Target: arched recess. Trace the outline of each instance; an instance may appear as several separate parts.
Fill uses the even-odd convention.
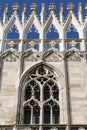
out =
[[[68,39],[73,38],[71,39],[75,38],[76,39],[77,38],[78,40],[79,36],[79,33],[78,32],[72,23],[71,22],[66,32],[66,38],[70,38]]]
[[[29,123],[30,124],[39,124],[42,120],[42,123],[44,123],[44,118],[45,117],[41,116],[41,112],[44,112],[44,105],[43,105],[46,101],[50,100],[54,100],[57,104],[58,107],[59,104],[58,103],[60,99],[60,96],[58,95],[61,95],[60,90],[61,90],[61,86],[59,82],[59,76],[61,79],[62,75],[59,71],[59,74],[55,74],[54,69],[46,64],[46,63],[41,62],[32,67],[28,70],[21,76],[19,88],[19,94],[18,109],[17,118],[18,118],[17,122],[20,124],[26,123],[24,121],[25,114],[24,116],[25,109],[23,108],[25,108],[25,104],[28,104],[28,107],[30,108],[27,110],[31,111],[30,107],[29,106],[31,106],[30,103],[30,101],[33,101],[33,99],[36,105],[37,103],[40,108],[39,111],[40,112],[35,114],[38,121],[38,122],[35,123],[35,121],[33,122],[31,121],[32,119],[28,117]],[[44,89],[48,83],[50,90],[50,95],[49,99],[44,99]],[[61,123],[55,119],[55,123],[56,125],[56,121],[58,123]],[[55,111],[53,108],[52,111],[54,111],[54,115],[55,115]],[[32,112],[32,115],[35,115],[34,114],[34,112]],[[50,122],[53,124],[54,122]],[[34,117],[34,116],[31,116],[33,117]],[[43,119],[41,119],[42,117]],[[59,112],[59,109],[58,110]]]
[[[47,39],[55,39],[55,38],[59,39],[59,34],[54,25],[52,24],[51,24],[47,33],[46,36]]]
[[[16,33],[18,33],[21,32],[22,28],[21,22],[20,22],[19,17],[16,14],[12,15],[11,19],[8,22],[5,27],[4,30],[5,31],[5,35],[6,35],[5,37],[7,36],[8,37],[8,39],[13,39],[14,38],[15,39],[15,38],[17,39],[16,36],[18,37],[18,35],[16,34],[16,36],[15,35],[12,35],[10,34],[10,37],[7,36],[7,34],[11,31],[11,32],[14,31],[15,32],[16,31]],[[13,37],[13,38],[12,37]]]
[[[21,23],[17,14],[13,14],[9,21],[7,23],[4,28],[5,36],[4,34],[4,39],[8,39],[12,40],[19,39],[20,35],[20,32],[22,32],[22,27]],[[4,43],[5,45],[5,49],[8,49],[9,48],[9,44],[8,43]],[[17,43],[19,42],[15,43],[15,49],[18,50],[18,47],[19,43]]]
[[[50,100],[45,103],[44,102],[43,111],[44,124],[59,124],[60,122],[60,112],[59,108],[60,110],[58,103],[57,103],[53,100],[52,99]]]
[[[1,86],[5,85],[4,89],[8,89],[7,88],[6,84],[8,84],[9,88],[10,89],[8,90],[12,90],[12,86],[14,90],[15,87],[16,89],[17,82],[19,75],[19,70],[18,72],[19,68],[19,65],[20,53],[19,53],[13,49],[12,48],[10,49],[9,50],[2,53],[0,59],[1,57],[1,73],[0,71],[1,75],[1,83],[0,81]],[[9,76],[11,78],[9,81]],[[5,72],[7,75],[4,75]],[[10,93],[11,91],[9,93],[10,96]],[[7,82],[6,80],[7,78]],[[3,89],[2,87],[1,89]]]
[[[59,51],[58,53],[57,49],[53,48],[51,49],[50,49],[43,54],[43,60],[47,62],[58,62],[63,60],[63,56]]]
[[[83,56],[82,51],[81,53],[78,49],[74,48],[71,48],[70,50],[65,53],[64,59],[68,61],[81,61],[82,58],[83,60]]]
[[[39,33],[34,24],[32,24],[31,27],[27,33],[26,36],[27,39],[39,39]]]
[[[10,40],[14,39],[12,40],[19,39],[19,33],[15,25],[13,25],[11,29],[7,32],[6,39],[12,39]]]

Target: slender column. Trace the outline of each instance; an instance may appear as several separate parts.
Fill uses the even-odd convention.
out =
[[[61,51],[65,51],[65,44],[63,38],[64,40],[65,34],[63,28],[64,21],[64,17],[63,4],[60,4],[60,21],[62,26],[61,27],[61,32],[59,32],[59,38],[61,39],[61,43],[59,45],[59,50]]]
[[[79,34],[79,38],[82,39],[83,39],[81,43],[80,42],[80,47],[81,51],[86,51],[86,47],[85,40],[85,36],[83,30],[81,30]]]
[[[68,69],[68,65],[66,60],[63,61],[64,67],[64,71],[65,85],[65,89],[66,103],[66,107],[67,121],[67,130],[70,130],[71,119],[71,115],[70,104],[71,106],[70,97],[69,84],[69,80]],[[73,4],[69,4],[67,7],[67,8],[69,12],[70,15],[72,13],[74,9],[74,5]],[[62,33],[62,39],[61,37],[62,41],[62,44],[65,46],[63,46],[65,50],[66,44],[64,42],[65,34],[65,30],[63,30]]]
[[[43,122],[43,115],[44,117],[43,112],[43,89],[41,85],[40,87],[41,92],[40,95],[40,99],[41,103],[40,108],[40,123],[42,126]]]
[[[33,107],[31,107],[31,124],[33,124]]]
[[[19,33],[19,39],[21,39],[21,42],[20,40],[18,51],[23,53],[24,51],[24,43],[23,38],[24,40],[25,36],[23,32],[24,31],[20,32]]]
[[[49,108],[51,108],[50,112],[51,110],[50,117],[50,122],[52,125],[53,121],[52,117],[53,119],[52,114],[52,106]]]
[[[65,35],[65,33],[62,27],[61,32],[59,32],[59,38],[61,39],[61,43],[59,45],[59,50],[61,51],[65,51],[66,49],[66,45],[64,41]]]
[[[3,31],[0,36],[0,52],[3,52],[4,50],[4,43],[5,35],[4,31]]]
[[[61,2],[60,7],[60,21],[63,25],[64,19],[64,15],[63,4]]]
[[[22,15],[22,25],[24,26],[26,22],[26,13],[27,7],[26,9],[26,4],[24,4]]]
[[[42,33],[41,31],[40,36],[41,42],[39,46],[39,50],[40,52],[44,52],[45,46],[44,40],[45,38],[45,33],[42,28]]]
[[[43,3],[42,6],[41,15],[40,13],[41,17],[41,21],[42,29],[39,36],[40,36],[41,42],[39,46],[39,51],[42,52],[43,52],[45,47],[44,44],[45,34],[44,29],[45,17],[45,5]]]
[[[41,104],[40,109],[40,125],[44,124],[43,123],[43,108]]]
[[[3,19],[3,24],[6,24],[8,21],[8,5],[6,5],[5,8]]]
[[[66,102],[66,107],[67,111],[66,109],[67,115],[67,130],[70,130],[70,127],[69,127],[71,123],[71,116],[70,103],[71,105],[70,100],[70,95],[69,86],[69,82],[68,69],[67,61],[64,61],[64,68],[65,78],[64,76],[65,80],[65,84],[66,88],[65,88]]]

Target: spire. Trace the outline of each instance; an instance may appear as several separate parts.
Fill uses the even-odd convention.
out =
[[[82,4],[80,2],[78,5],[78,19],[81,24],[82,24],[83,20],[82,8]]]
[[[23,24],[26,23],[26,16],[27,8],[25,3],[23,6],[22,18],[22,22]]]
[[[6,4],[5,7],[3,19],[3,24],[7,23],[8,19],[8,4]]]
[[[42,4],[41,15],[40,13],[41,17],[41,21],[42,25],[44,24],[45,20],[45,4]]]
[[[63,4],[61,2],[60,7],[60,22],[63,23],[64,21],[64,13]]]

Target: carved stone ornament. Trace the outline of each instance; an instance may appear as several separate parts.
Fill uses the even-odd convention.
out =
[[[16,62],[18,58],[18,55],[14,53],[16,52],[14,52],[8,51],[10,52],[5,52],[5,54],[3,54],[2,59],[3,57],[4,61],[9,62]]]
[[[11,54],[9,55],[5,58],[5,61],[10,62],[15,62],[17,60],[17,56],[16,58],[14,54]]]
[[[57,62],[62,61],[62,57],[61,54],[56,51],[49,50],[51,51],[46,52],[43,57],[44,61],[53,62]]]
[[[29,62],[39,61],[41,58],[42,57],[38,54],[34,52],[29,52],[31,53],[27,52],[24,56],[25,57],[25,61],[31,61]]]
[[[80,52],[75,51],[71,51],[67,53],[65,57],[66,57],[66,60],[71,61],[80,61],[82,57],[82,54],[81,56]]]

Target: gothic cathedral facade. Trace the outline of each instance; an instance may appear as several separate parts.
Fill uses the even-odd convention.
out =
[[[87,53],[86,55],[87,47],[87,41],[86,37],[87,33],[87,17],[83,18],[82,6],[79,2],[78,11],[78,17],[75,16],[74,11],[74,5],[70,3],[67,7],[68,13],[66,19],[64,16],[64,11],[62,3],[60,6],[59,17],[56,16],[55,11],[55,5],[50,3],[49,8],[49,15],[46,19],[45,10],[45,6],[43,3],[42,6],[41,11],[39,16],[37,16],[37,5],[33,3],[30,7],[31,13],[27,19],[27,9],[25,4],[23,8],[21,21],[18,15],[19,7],[17,4],[13,5],[13,13],[9,20],[8,15],[8,5],[6,5],[3,16],[3,20],[0,20],[0,129],[3,130],[17,130],[15,129],[22,130],[28,129],[31,130],[74,130],[83,130],[87,129],[87,61]],[[9,39],[7,35],[14,25],[20,37],[13,39]],[[35,29],[36,33],[38,33],[39,38],[27,38],[27,34],[32,31],[32,25]],[[66,34],[70,32],[70,28],[74,27],[74,28],[78,35],[78,37],[69,38]],[[50,32],[51,27],[54,28],[58,35],[55,39],[56,34],[50,35],[50,38],[47,37],[47,33]],[[71,35],[74,35],[74,31]],[[12,34],[16,37],[14,33]],[[87,6],[84,8],[87,9]]]

